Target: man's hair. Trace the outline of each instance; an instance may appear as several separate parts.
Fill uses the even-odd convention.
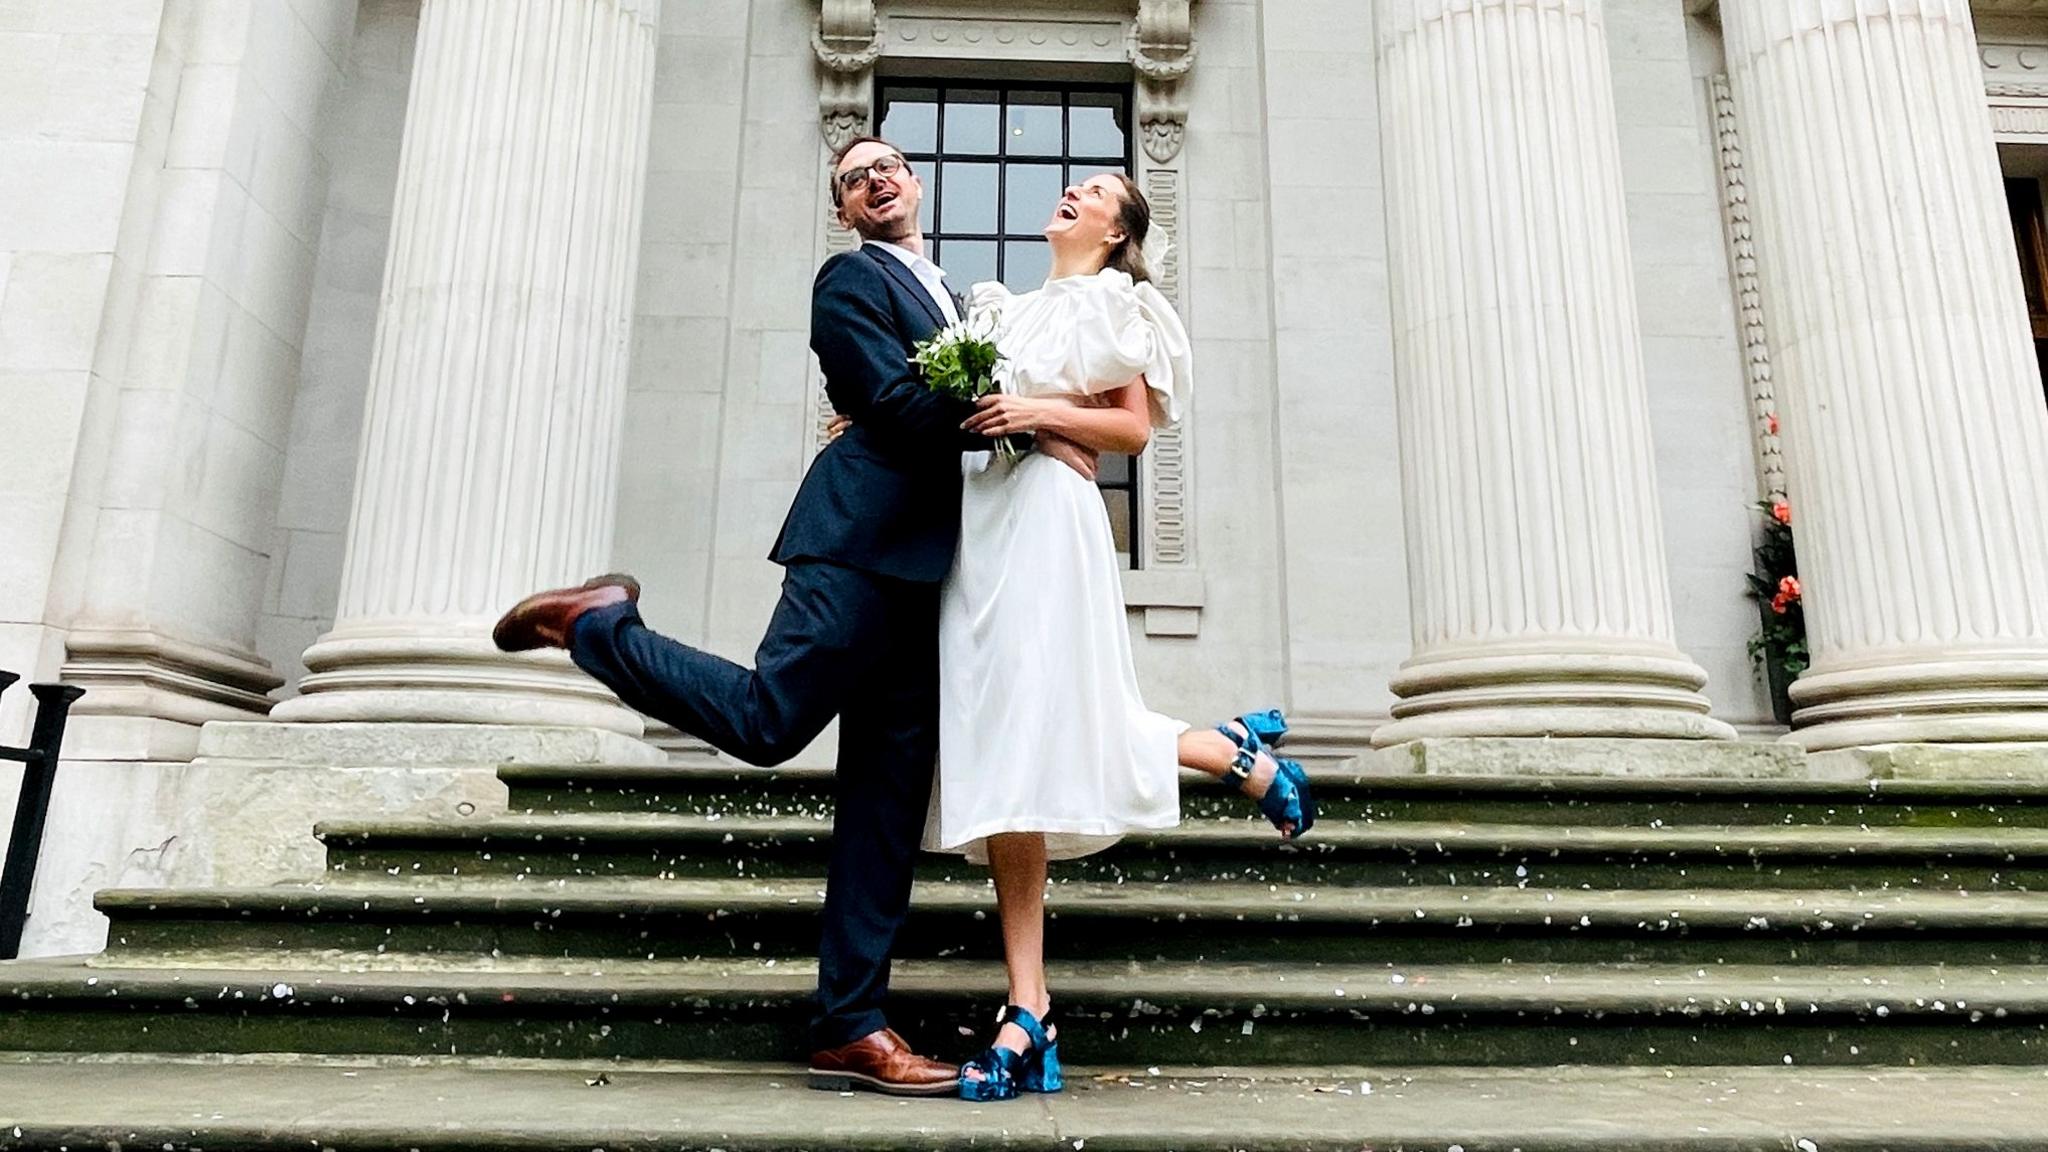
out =
[[[831,199],[835,209],[842,206],[842,194],[838,179],[840,166],[852,151],[864,144],[880,144],[901,155],[901,149],[887,139],[873,135],[861,135],[850,140],[835,152],[832,159],[832,173],[829,181]]]

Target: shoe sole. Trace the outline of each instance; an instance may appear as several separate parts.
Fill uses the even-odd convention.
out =
[[[958,1080],[929,1085],[908,1085],[892,1083],[862,1074],[839,1072],[828,1072],[812,1069],[808,1072],[808,1087],[815,1090],[836,1092],[865,1091],[890,1096],[913,1097],[939,1097],[956,1095],[958,1091]]]

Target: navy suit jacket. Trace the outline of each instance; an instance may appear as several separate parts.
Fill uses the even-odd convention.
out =
[[[828,397],[837,412],[852,419],[853,427],[820,454],[805,476],[770,557],[776,564],[822,560],[906,581],[939,582],[950,570],[958,538],[962,484],[961,453],[989,448],[989,439],[959,430],[975,406],[930,391],[910,361],[912,346],[943,326],[944,312],[902,261],[864,245],[861,249],[836,255],[823,265],[814,284],[811,343],[823,370]]]

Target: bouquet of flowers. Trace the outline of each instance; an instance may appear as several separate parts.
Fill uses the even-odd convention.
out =
[[[936,392],[970,402],[1000,391],[994,375],[997,365],[1005,359],[994,339],[997,317],[985,313],[979,320],[969,319],[947,326],[914,346],[911,361],[918,369],[927,387]],[[1016,445],[1007,439],[996,439],[992,446],[999,458],[1013,461],[1020,453]]]

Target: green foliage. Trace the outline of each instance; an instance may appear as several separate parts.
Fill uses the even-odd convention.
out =
[[[912,357],[928,387],[940,393],[971,401],[997,391],[993,373],[1003,357],[987,330],[978,332],[961,323],[944,329],[916,345]]]
[[[1798,592],[1796,554],[1788,509],[1764,500],[1758,504],[1765,517],[1764,531],[1754,551],[1755,570],[1746,575],[1750,596],[1761,604],[1762,626],[1748,646],[1751,657],[1760,667],[1773,666],[1789,681],[1803,673],[1810,664],[1810,654],[1803,617],[1803,604]],[[1785,593],[1787,579],[1791,581],[1792,594]]]

